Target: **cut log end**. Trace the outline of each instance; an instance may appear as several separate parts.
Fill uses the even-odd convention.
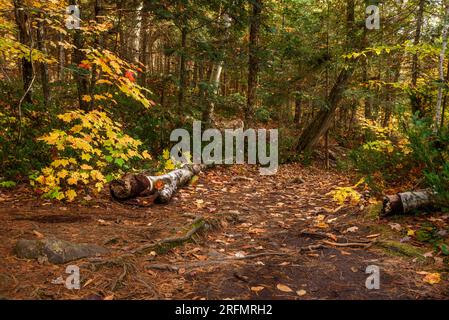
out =
[[[123,178],[119,180],[115,180],[110,183],[110,192],[113,198],[120,200],[126,200],[137,197],[147,189],[151,188],[151,182],[145,175],[141,175],[127,174]]]
[[[393,195],[389,195],[385,196],[383,200],[383,204],[382,215],[384,216],[403,213],[404,210],[400,196],[397,194]]]
[[[383,204],[382,215],[406,214],[416,209],[427,207],[431,207],[434,203],[434,192],[430,190],[423,190],[419,191],[399,193],[394,195],[389,195],[384,197]]]

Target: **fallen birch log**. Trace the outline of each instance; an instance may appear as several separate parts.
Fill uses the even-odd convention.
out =
[[[405,214],[415,209],[426,207],[434,204],[434,197],[435,193],[430,190],[419,190],[421,191],[399,193],[394,195],[388,195],[384,197],[383,204],[382,215]]]
[[[192,178],[194,176],[198,174],[206,168],[206,165],[196,164],[186,164],[181,168],[160,176],[151,176],[143,174],[128,174],[118,180],[115,180],[110,183],[110,190],[112,197],[120,201],[131,199],[139,196],[143,194],[157,194],[155,201],[159,203],[168,203],[178,189],[187,184]]]

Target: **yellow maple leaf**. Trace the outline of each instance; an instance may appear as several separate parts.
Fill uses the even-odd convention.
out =
[[[101,182],[99,182],[95,184],[95,188],[96,187],[98,192],[101,192],[104,186],[105,185]]]
[[[175,165],[174,164],[171,160],[167,160],[165,164],[165,169],[167,170],[171,170],[175,169]]]
[[[76,185],[78,181],[78,177],[75,177],[74,176],[70,177],[68,180],[67,178],[67,183],[70,185]]]
[[[73,114],[69,112],[70,113],[66,113],[58,115],[57,117],[61,120],[67,123],[71,122],[73,119]]]
[[[89,161],[92,157],[91,155],[86,153],[82,153],[81,158],[83,160]]]
[[[87,102],[91,102],[92,99],[91,96],[88,95],[84,95],[82,98],[83,101]]]
[[[428,273],[423,280],[425,282],[434,285],[432,284],[436,284],[440,283],[441,279],[441,274],[439,273]]]
[[[141,153],[143,154],[141,154],[144,159],[151,159],[151,155],[149,154],[147,150],[146,150]]]
[[[68,171],[64,169],[62,170],[59,172],[58,171],[57,177],[61,178],[62,179],[63,179],[68,176]]]
[[[66,191],[65,194],[67,196],[67,200],[70,202],[74,200],[76,198],[77,194],[73,189],[70,189]]]
[[[79,167],[83,170],[91,170],[93,169],[92,166],[85,164],[84,164]]]
[[[168,160],[170,157],[170,153],[168,149],[165,149],[163,152],[163,158],[164,160]]]
[[[56,197],[57,200],[61,200],[65,198],[65,196],[63,192],[59,192]]]

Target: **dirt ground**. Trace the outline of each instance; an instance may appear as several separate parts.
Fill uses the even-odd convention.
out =
[[[99,198],[83,200],[79,203],[66,204],[41,200],[24,186],[0,194],[0,297],[8,299],[445,299],[449,298],[448,259],[433,253],[432,245],[411,241],[407,250],[390,243],[399,241],[412,226],[431,219],[434,223],[447,227],[449,216],[440,214],[384,219],[378,219],[371,200],[365,199],[361,204],[340,206],[327,194],[337,186],[351,186],[349,177],[330,171],[296,165],[284,165],[275,176],[260,176],[256,167],[246,166],[218,167],[203,173],[195,183],[181,190],[169,205],[152,204],[151,199],[141,198],[137,201],[124,204],[112,201],[106,190]],[[18,259],[12,250],[19,239],[38,239],[43,237],[54,238],[81,243],[93,243],[110,249],[110,254],[71,262],[65,265],[54,265],[44,261]],[[188,242],[161,252],[152,251],[132,254],[133,250],[153,242],[187,233],[194,217],[204,217],[208,228]],[[53,284],[55,278],[69,276],[65,273],[66,265],[80,266],[81,290],[69,290],[62,284]],[[375,265],[380,267],[380,290],[368,290],[364,284],[368,276],[365,272],[367,265]],[[423,280],[427,272],[441,274],[441,282],[431,285]]]

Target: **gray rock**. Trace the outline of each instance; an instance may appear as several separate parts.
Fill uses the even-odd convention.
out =
[[[55,264],[62,264],[79,259],[107,253],[108,250],[100,246],[89,244],[79,244],[57,239],[31,240],[20,239],[17,243],[14,249],[15,253],[19,258],[34,259],[38,259],[41,257],[47,257],[48,261]]]

